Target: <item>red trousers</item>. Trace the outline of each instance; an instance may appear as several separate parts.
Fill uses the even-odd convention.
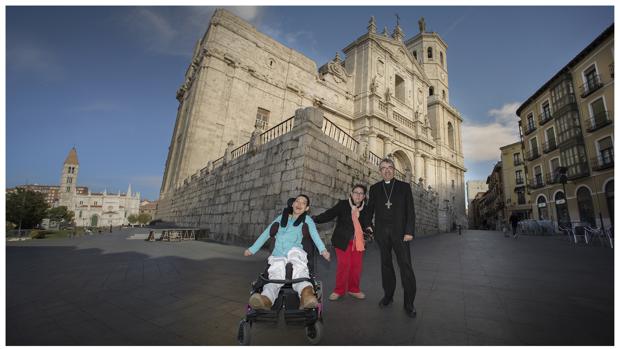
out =
[[[357,293],[360,292],[360,276],[362,268],[362,261],[363,251],[353,251],[353,245],[354,241],[351,239],[346,250],[342,250],[335,247],[337,258],[336,286],[333,292],[339,295],[343,295],[347,292]]]

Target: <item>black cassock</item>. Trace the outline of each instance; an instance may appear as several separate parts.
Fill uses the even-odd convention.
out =
[[[396,256],[404,292],[404,306],[407,311],[412,311],[416,292],[416,281],[412,266],[410,246],[409,242],[403,242],[404,234],[415,235],[415,212],[412,192],[410,184],[392,178],[388,185],[384,180],[372,185],[369,191],[369,200],[365,225],[368,226],[373,216],[375,221],[374,236],[379,246],[381,254],[381,263],[382,283],[385,298],[391,300],[395,291],[396,279],[395,272],[392,261],[392,249]]]

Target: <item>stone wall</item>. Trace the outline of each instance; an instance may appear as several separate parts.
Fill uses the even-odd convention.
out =
[[[170,192],[159,201],[156,217],[183,226],[204,228],[209,238],[230,243],[247,244],[253,241],[281,211],[288,198],[303,193],[311,198],[311,214],[318,214],[331,207],[339,200],[346,198],[353,184],[358,183],[368,185],[380,180],[378,166],[366,160],[368,156],[357,146],[354,151],[325,134],[321,128],[324,119],[321,110],[310,107],[297,110],[291,131],[213,169],[204,169],[194,175],[181,186]],[[439,233],[439,212],[436,194],[412,183],[416,213],[416,224],[417,236]],[[321,232],[328,243],[332,225],[320,225]]]

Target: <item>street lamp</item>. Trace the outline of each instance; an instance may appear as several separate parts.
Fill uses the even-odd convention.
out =
[[[556,169],[556,175],[558,179],[562,184],[565,204],[566,206],[567,211],[568,209],[568,201],[567,197],[568,197],[566,192],[565,185],[566,184],[568,180],[567,171],[567,167],[561,166]],[[558,223],[558,227],[560,227],[560,218],[558,213]],[[556,211],[557,209],[557,202],[556,204]]]

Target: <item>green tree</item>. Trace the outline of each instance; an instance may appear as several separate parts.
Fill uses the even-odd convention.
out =
[[[23,189],[18,187],[17,190],[6,195],[6,220],[14,224],[18,227],[25,228],[33,228],[40,223],[45,216],[48,208],[49,207],[45,200],[45,194]]]
[[[151,215],[147,213],[142,213],[138,215],[138,222],[142,225],[149,223],[152,219]]]
[[[128,222],[133,226],[134,224],[138,222],[138,215],[134,214],[130,214],[127,218]]]
[[[69,210],[66,206],[60,206],[48,209],[47,213],[47,217],[51,219],[49,220],[59,221],[63,220],[67,222],[72,222],[74,217],[74,212]]]

